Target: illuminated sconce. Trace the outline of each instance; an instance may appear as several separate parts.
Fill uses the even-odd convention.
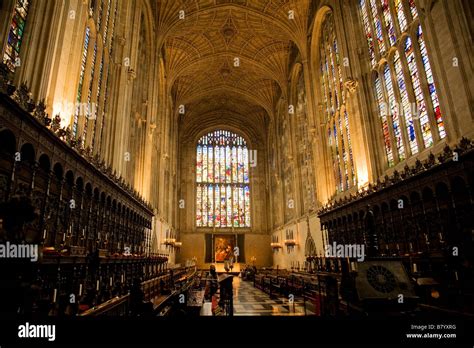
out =
[[[168,247],[173,247],[176,241],[175,237],[174,239],[172,233],[170,230],[166,230],[165,237],[162,244],[163,244]]]
[[[276,252],[280,249],[282,248],[282,244],[279,241],[279,237],[277,236],[272,236],[272,242],[270,244],[274,252]]]
[[[173,246],[175,243],[175,239],[171,238],[165,238],[163,242],[164,245],[169,246]]]
[[[284,240],[284,244],[286,245],[288,253],[292,252],[297,243],[294,237],[294,231],[292,230],[286,230],[286,239]]]

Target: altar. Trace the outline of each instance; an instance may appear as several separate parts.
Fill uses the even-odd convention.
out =
[[[214,263],[214,264],[216,268],[216,272],[220,274],[220,273],[239,274],[241,270],[241,268],[240,263],[234,263],[231,271],[227,272],[226,271],[224,267],[225,267],[225,263]],[[206,265],[205,263],[204,269],[208,270],[211,264],[212,263],[207,263]]]

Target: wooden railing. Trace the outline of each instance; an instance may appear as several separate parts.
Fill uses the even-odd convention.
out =
[[[186,292],[191,285],[192,281],[196,274],[196,267],[184,268],[173,271],[173,277],[170,273],[142,282],[141,287],[144,303],[150,303],[153,308],[153,312],[157,315],[168,305],[172,306],[174,298],[181,293]],[[131,296],[129,292],[127,295],[114,298],[84,312],[79,316],[128,316],[132,314],[130,311],[131,307]]]

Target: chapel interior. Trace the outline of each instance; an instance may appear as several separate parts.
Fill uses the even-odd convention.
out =
[[[0,2],[0,263],[0,317],[143,316],[376,316],[382,313],[397,316],[420,313],[474,315],[474,138],[474,1],[466,0],[4,0]],[[20,256],[21,245],[38,246],[37,262]]]

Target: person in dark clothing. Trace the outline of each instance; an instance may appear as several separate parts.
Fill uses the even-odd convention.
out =
[[[205,296],[208,301],[212,300],[212,297],[217,293],[218,287],[218,278],[215,266],[211,264],[209,273],[208,273],[206,279],[207,277],[206,285]]]

